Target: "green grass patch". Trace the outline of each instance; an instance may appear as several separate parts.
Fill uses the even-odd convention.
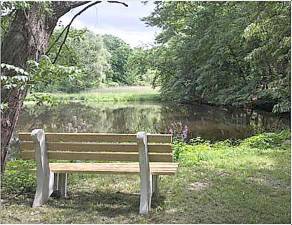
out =
[[[153,89],[150,87],[118,87],[114,88],[108,88],[94,89],[84,92],[68,94],[69,93],[35,93],[26,97],[26,104],[31,104],[32,102],[39,103],[60,103],[73,101],[92,102],[120,102],[143,101],[160,101],[160,97],[157,89]]]
[[[25,172],[33,166],[33,162],[19,160],[8,163],[6,173],[3,178],[1,219],[3,223],[282,223],[290,223],[291,213],[290,196],[290,154],[290,131],[284,131],[279,133],[266,133],[257,135],[235,143],[228,140],[214,143],[198,139],[189,144],[178,142],[174,143],[174,152],[176,160],[180,163],[178,173],[174,176],[161,176],[160,183],[160,196],[154,199],[151,213],[147,216],[138,215],[139,201],[139,177],[127,175],[97,175],[75,174],[69,176],[69,199],[50,198],[47,204],[39,208],[31,208],[35,188],[34,175]]]

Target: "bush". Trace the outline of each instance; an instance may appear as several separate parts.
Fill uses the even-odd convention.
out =
[[[35,190],[36,183],[36,179],[35,174],[31,169],[35,168],[35,163],[34,161],[22,160],[15,160],[17,161],[13,161],[7,162],[6,170],[4,174],[1,178],[1,185],[4,191],[9,193],[30,192],[34,190]]]
[[[290,131],[286,130],[285,130],[278,133],[265,133],[256,135],[248,138],[242,141],[241,146],[264,149],[277,147],[281,145],[284,141],[289,139],[290,141]]]
[[[244,140],[240,142],[236,142],[228,140],[223,141],[219,141],[212,144],[208,141],[206,141],[200,138],[192,139],[189,144],[183,142],[178,140],[174,142],[174,159],[178,161],[182,164],[186,166],[196,165],[202,161],[206,161],[218,159],[231,157],[232,158],[237,156],[241,154],[249,154],[258,150],[262,151],[262,150],[274,148],[281,147],[284,141],[290,138],[290,130],[285,130],[278,133],[266,133],[255,135]]]

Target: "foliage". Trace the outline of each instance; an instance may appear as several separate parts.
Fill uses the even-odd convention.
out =
[[[242,141],[238,143],[233,143],[228,140],[217,142],[212,144],[208,141],[200,139],[198,142],[193,142],[189,144],[178,141],[174,144],[174,158],[184,165],[189,166],[196,165],[214,158],[219,158],[232,157],[236,155],[246,154],[250,154],[250,152],[263,152],[270,149],[283,149],[284,143],[285,141],[290,140],[290,130],[284,130],[277,133],[264,133],[255,135],[251,137],[247,138]]]
[[[108,83],[128,84],[127,75],[127,71],[126,67],[129,55],[133,52],[129,45],[119,38],[112,35],[103,35],[102,37],[106,48],[107,50],[110,54],[110,61],[111,69],[107,71]]]
[[[9,28],[10,24],[14,17],[14,14],[15,10],[20,9],[27,9],[31,6],[29,2],[17,1],[2,1],[0,5],[1,7],[1,37],[2,39],[7,32]]]
[[[109,68],[108,59],[108,53],[104,47],[101,37],[86,30],[81,30],[71,29],[65,44],[65,48],[61,52],[57,64],[54,65],[57,70],[53,71],[54,75],[50,74],[50,77],[43,77],[44,82],[37,87],[36,91],[59,91],[72,93],[73,92],[77,92],[86,88],[97,87],[106,80],[105,73]],[[60,46],[62,39],[57,44],[53,44],[61,32],[61,29],[57,29],[53,34],[50,40],[52,47],[49,53],[49,58],[53,60],[56,56]],[[64,74],[65,71],[68,74]]]
[[[40,62],[38,63],[35,61],[31,60],[27,62],[27,67],[26,71],[21,68],[15,66],[2,63],[1,66],[2,71],[11,71],[15,75],[11,76],[1,75],[1,83],[2,91],[10,92],[13,88],[17,88],[21,90],[29,86],[32,93],[40,89],[43,90],[53,82],[57,82],[71,84],[77,81],[78,77],[80,77],[81,72],[78,68],[71,66],[63,66],[56,64],[52,63],[49,57],[44,55],[40,57]],[[33,97],[35,104],[41,104],[48,103],[52,105],[56,103],[55,99],[49,95],[41,95],[32,94],[30,98],[31,100]],[[7,100],[2,96],[1,107],[2,112],[7,109]]]
[[[17,89],[23,90],[30,80],[31,78],[29,73],[21,68],[11,65],[3,63],[1,63],[1,72],[9,72],[13,75],[12,76],[8,76],[1,74],[1,112],[5,112],[8,108],[7,101],[8,96],[9,98],[9,94],[4,95],[5,91],[7,93],[11,93],[11,91],[15,88],[19,88]]]
[[[56,58],[62,39],[56,42],[56,38],[61,34],[61,29],[56,29],[53,34],[50,40],[50,48],[47,59],[47,67],[50,66],[50,73],[46,70],[47,75],[42,77],[42,81],[39,82],[35,89],[36,92],[58,92],[58,91],[70,93],[79,92],[85,89],[106,86],[133,85],[133,84],[144,85],[151,83],[154,71],[150,68],[148,60],[149,54],[142,49],[133,49],[120,38],[110,35],[97,35],[85,29],[80,30],[71,28],[65,44],[58,58],[57,63],[53,65],[51,61]]]
[[[1,1],[0,8],[1,6],[1,38],[3,38],[7,32],[9,28],[11,22],[14,18],[16,10],[26,10],[30,9],[33,4],[33,2],[31,1]],[[50,6],[50,2],[48,0],[47,2],[43,2],[40,4],[41,8],[41,13],[48,13],[48,14],[52,13]]]
[[[65,91],[72,91],[72,84],[82,87],[78,79],[83,75],[83,71],[78,68],[79,67],[73,66],[65,66],[57,64],[53,64],[50,58],[44,55],[41,58],[39,63],[33,61],[29,61],[29,69],[33,77],[31,85],[31,90],[34,91],[42,90],[43,91],[50,87],[53,84],[59,84],[61,90]]]
[[[7,170],[5,174],[1,177],[1,186],[4,187],[4,192],[14,193],[29,192],[33,191],[35,187],[36,183],[36,179],[34,173],[31,169],[35,168],[35,162],[31,161],[23,160],[15,160],[17,161],[12,161],[8,163]]]
[[[27,102],[35,102],[40,105],[42,102],[41,99],[47,100],[42,103],[45,103],[54,104],[59,103],[65,103],[69,101],[96,102],[94,103],[101,102],[120,102],[143,101],[160,101],[159,93],[155,90],[146,87],[142,89],[138,87],[136,89],[132,87],[132,91],[129,87],[129,90],[121,89],[117,87],[115,88],[107,88],[97,89],[90,92],[70,93],[71,94],[59,93],[51,93],[35,92],[28,96],[26,99]],[[110,89],[114,92],[104,92],[101,90],[108,90]],[[140,89],[144,91],[136,90]],[[116,89],[119,91],[114,91]]]
[[[266,109],[271,109],[275,112],[286,112],[290,111],[290,27],[290,2],[244,2],[238,3],[226,2],[156,2],[156,7],[153,13],[144,19],[148,25],[161,27],[162,31],[156,39],[160,45],[154,49],[156,57],[152,64],[157,71],[157,78],[155,82],[162,85],[161,93],[164,98],[190,102],[197,101],[222,105],[233,105],[260,106]]]
[[[24,70],[23,69],[12,65],[1,63],[1,67],[2,71],[5,70],[9,70],[13,72],[15,76],[11,76],[1,75],[1,82],[2,88],[6,89],[10,89],[19,86],[19,88],[23,87],[29,80],[29,73]]]
[[[131,54],[129,55],[126,66],[127,72],[127,83],[133,85],[133,84],[138,85],[147,85],[151,84],[155,76],[156,72],[152,67],[151,65],[152,59],[152,49],[134,48]]]
[[[284,141],[289,140],[290,140],[290,131],[286,130],[283,131],[278,133],[265,133],[253,136],[244,140],[241,144],[241,146],[245,146],[253,148],[261,148],[259,149],[274,148],[279,147]]]
[[[41,106],[39,105],[44,105],[46,104],[50,106],[54,106],[65,102],[61,100],[54,96],[50,94],[42,93],[33,92],[33,93],[29,95],[26,99],[26,101],[30,102],[34,102],[36,105]]]

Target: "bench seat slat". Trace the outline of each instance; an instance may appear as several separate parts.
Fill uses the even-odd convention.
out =
[[[66,143],[58,142],[49,142],[48,141],[47,146],[48,151],[62,151],[83,152],[138,152],[138,148],[136,143],[129,143],[125,144],[117,143],[92,143],[64,142]],[[171,144],[148,144],[148,148],[149,152],[158,153],[171,153],[172,151]],[[35,148],[34,144],[32,141],[28,142],[29,141],[23,141],[25,142],[21,142],[21,150],[24,151],[33,151]]]
[[[49,159],[64,160],[99,160],[120,161],[138,161],[139,156],[138,152],[104,152],[68,152],[48,151],[48,155]],[[151,162],[172,162],[172,154],[170,153],[149,153],[149,158]],[[21,158],[24,159],[34,159],[35,157],[35,152],[33,151],[23,151],[25,152],[21,152]]]
[[[137,143],[136,134],[118,134],[98,133],[46,133],[46,140],[49,142],[110,142],[117,143],[126,142],[130,142]],[[172,139],[172,135],[170,134],[149,134],[148,136],[147,134],[148,142],[151,143],[171,143]],[[26,132],[20,132],[19,135],[19,139],[23,141],[31,141],[31,134]]]
[[[139,174],[139,163],[49,163],[50,171],[57,173],[100,173],[121,174]],[[172,163],[150,162],[150,168],[151,174],[156,175],[172,175],[176,173],[178,167],[178,163]]]

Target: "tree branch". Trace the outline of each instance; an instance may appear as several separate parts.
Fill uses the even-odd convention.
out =
[[[125,2],[115,1],[106,1],[109,3],[116,3],[124,5],[126,7],[128,7],[128,4],[124,3]]]
[[[60,46],[56,56],[53,62],[53,64],[55,64],[59,56],[63,46],[66,41],[67,38],[70,30],[70,28],[74,20],[85,11],[89,8],[93,6],[102,2],[103,1],[96,1],[88,5],[81,10],[76,14],[73,17],[69,23],[63,30],[54,42],[50,47],[46,53],[46,54],[50,51],[53,46],[60,38],[65,31],[66,30],[65,36]],[[125,3],[118,1],[108,1],[106,2],[112,3],[116,3],[124,5],[126,7],[128,7],[129,6]]]
[[[66,30],[65,36],[60,46],[56,56],[53,62],[53,64],[55,64],[59,56],[63,46],[68,36],[70,28],[74,20],[85,11],[89,8],[93,6],[102,2],[103,1],[98,1],[94,2],[88,5],[81,10],[76,14],[73,17],[69,23],[64,29],[56,40],[57,42],[59,38],[64,32]]]
[[[54,14],[57,18],[59,18],[68,12],[72,9],[83,5],[91,2],[89,1],[52,1],[52,6]]]

